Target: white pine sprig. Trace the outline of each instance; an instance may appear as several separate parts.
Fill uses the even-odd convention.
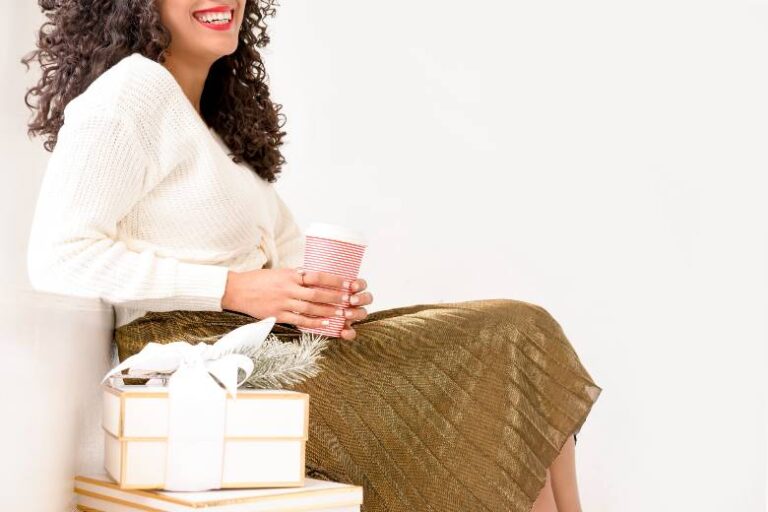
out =
[[[302,333],[298,339],[290,342],[281,341],[271,333],[258,348],[240,347],[232,352],[248,356],[254,363],[254,370],[243,386],[248,388],[267,389],[279,389],[297,384],[310,377],[317,375],[320,370],[318,363],[323,357],[321,353],[328,346],[329,338],[311,333]]]

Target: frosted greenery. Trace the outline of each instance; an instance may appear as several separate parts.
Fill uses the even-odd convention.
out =
[[[271,389],[277,389],[291,386],[318,374],[320,370],[318,362],[323,358],[321,353],[328,345],[330,339],[324,336],[310,333],[302,333],[298,339],[290,342],[282,341],[270,334],[258,348],[254,350],[249,347],[239,349],[234,352],[249,356],[254,362],[254,371],[242,387],[248,388]]]

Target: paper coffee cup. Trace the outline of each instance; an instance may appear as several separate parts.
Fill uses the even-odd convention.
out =
[[[342,226],[317,222],[313,222],[305,231],[306,240],[303,266],[305,270],[326,272],[340,276],[352,282],[357,278],[364,253],[368,243],[360,232]],[[302,331],[334,337],[340,337],[346,318],[334,316],[329,318],[329,325],[316,329],[298,327]],[[340,309],[347,309],[351,306],[348,300],[342,303],[332,303]]]

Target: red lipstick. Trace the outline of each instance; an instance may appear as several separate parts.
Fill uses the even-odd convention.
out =
[[[230,7],[226,6],[217,6],[211,8],[194,11],[193,14],[199,14],[211,12],[225,12],[234,10]]]
[[[196,11],[193,12],[193,17],[202,25],[212,30],[221,31],[228,31],[234,26],[234,10],[227,6],[222,5]],[[220,13],[223,12],[230,12],[230,21],[223,23],[218,22],[214,23],[202,21],[199,16],[204,16],[207,14],[216,13]]]

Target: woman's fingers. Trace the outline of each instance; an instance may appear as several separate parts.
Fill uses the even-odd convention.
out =
[[[292,324],[298,327],[314,328],[317,329],[324,327],[323,321],[327,321],[327,318],[314,318],[306,316],[304,314],[291,311],[284,311],[277,315],[277,321],[281,323],[287,323]],[[355,321],[354,319],[348,318],[344,321],[344,326],[340,334],[341,339],[352,340],[356,337],[356,332],[351,323]]]
[[[350,321],[357,321],[362,320],[367,317],[367,312],[365,308],[359,307],[355,307],[353,308],[349,308],[344,311],[345,317]]]
[[[342,290],[348,290],[344,286],[344,282],[349,282],[346,278],[333,274],[327,272],[304,270],[303,286],[307,287],[316,286],[314,287],[336,288]],[[348,288],[353,293],[361,292],[367,288],[367,281],[362,278],[358,278],[350,282],[350,287]],[[302,282],[301,277],[297,277],[296,283],[301,284]]]
[[[293,292],[294,297],[307,302],[335,304],[349,304],[354,307],[366,305],[372,303],[373,297],[370,292],[364,292],[357,294],[350,294],[343,291],[338,291],[320,288],[297,286]],[[348,298],[345,300],[345,294]]]
[[[304,286],[314,286],[343,289],[344,288],[343,283],[348,280],[340,276],[331,273],[318,271],[304,270],[304,275],[303,280]],[[297,282],[301,284],[301,280],[300,276]]]
[[[321,328],[328,325],[323,323],[327,321],[327,318],[313,318],[305,316],[301,314],[290,311],[284,311],[279,313],[276,318],[278,323],[287,323],[295,325],[298,327],[315,328]]]
[[[344,294],[349,295],[348,293],[341,290],[336,290],[313,287],[306,286],[308,287],[297,286],[293,291],[293,296],[298,299],[309,302],[332,304],[344,304]]]
[[[366,305],[372,303],[373,297],[370,292],[363,292],[358,294],[353,295],[350,301],[351,305],[359,306]]]
[[[345,325],[341,333],[341,337],[346,340],[353,340],[356,336],[356,332],[351,326],[351,320],[346,320]]]
[[[343,286],[349,280],[327,272],[304,270],[302,286],[302,277],[296,274],[295,282],[297,286],[294,290],[294,297],[308,302],[338,304],[348,304],[352,306],[360,306],[372,303],[373,297],[370,292],[361,292],[367,288],[367,280],[360,278],[351,280],[349,288]]]
[[[365,279],[359,278],[352,281],[350,289],[343,289],[344,278],[324,272],[305,271],[303,287],[298,282],[293,291],[293,298],[288,303],[286,308],[300,315],[329,318],[337,316],[340,311],[345,318],[347,327],[343,330],[342,337],[346,339],[353,339],[356,333],[349,323],[365,319],[368,314],[364,306],[372,303],[373,297],[370,292],[361,292],[368,286]],[[346,306],[340,309],[338,305]]]
[[[306,301],[292,299],[288,301],[286,309],[303,315],[318,316],[329,318],[338,316],[337,311],[341,309],[343,314],[343,308],[339,308],[335,306],[327,304],[322,304]]]
[[[323,327],[322,321],[326,319],[322,318],[310,318],[297,313],[289,312],[283,312],[278,317],[278,322],[285,323],[289,323],[299,327],[314,328],[319,329]],[[351,325],[352,320],[346,318],[344,326],[340,334],[340,338],[350,341],[356,338],[356,331]]]

